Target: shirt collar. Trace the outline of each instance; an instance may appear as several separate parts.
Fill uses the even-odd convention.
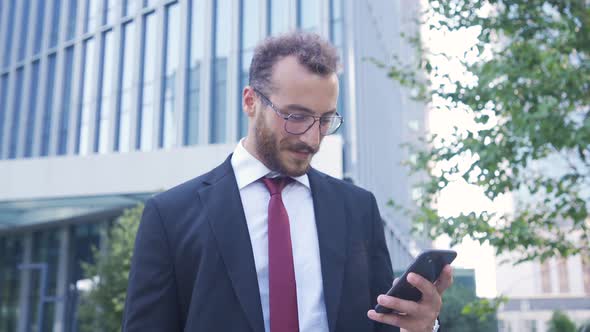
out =
[[[239,190],[265,176],[276,176],[276,172],[272,171],[265,166],[262,162],[257,159],[243,147],[244,138],[242,138],[234,150],[231,160],[231,162],[234,172]],[[295,177],[293,179],[310,189],[309,179],[306,173],[303,176]]]

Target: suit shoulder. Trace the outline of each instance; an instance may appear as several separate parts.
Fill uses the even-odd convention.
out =
[[[352,182],[341,179],[336,178],[322,172],[315,170],[320,176],[324,177],[325,180],[339,192],[344,194],[348,197],[355,199],[366,199],[374,196],[371,192],[352,183]]]

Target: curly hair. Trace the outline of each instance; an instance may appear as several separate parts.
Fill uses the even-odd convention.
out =
[[[286,56],[295,56],[301,64],[313,73],[324,76],[335,73],[339,70],[339,57],[337,49],[334,46],[317,34],[297,31],[282,35],[267,38],[260,42],[255,49],[249,71],[249,85],[264,93],[271,93],[274,89],[271,80],[272,72],[274,64]]]

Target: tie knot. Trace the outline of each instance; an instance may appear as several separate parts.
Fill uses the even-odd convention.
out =
[[[266,177],[262,179],[264,183],[271,195],[271,196],[279,194],[281,194],[282,190],[293,180],[289,177],[284,177],[266,178]]]

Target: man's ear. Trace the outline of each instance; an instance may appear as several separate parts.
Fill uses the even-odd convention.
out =
[[[245,86],[242,95],[242,103],[243,111],[247,116],[251,118],[254,117],[256,109],[256,105],[257,101],[256,94],[254,90],[251,86]]]

